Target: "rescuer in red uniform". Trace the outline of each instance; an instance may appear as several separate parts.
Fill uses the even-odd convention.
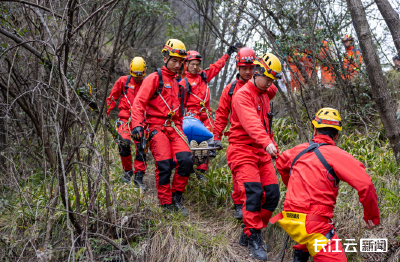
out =
[[[124,183],[129,183],[133,174],[132,166],[131,145],[131,133],[130,120],[131,112],[135,97],[140,89],[143,80],[146,73],[146,64],[143,58],[139,57],[135,57],[131,62],[130,67],[130,75],[120,77],[115,83],[107,100],[107,107],[108,105],[107,117],[115,107],[117,99],[121,98],[118,106],[119,112],[119,118],[117,121],[117,130],[124,140],[118,143],[122,166],[125,172],[122,179]],[[145,190],[147,189],[143,181],[143,176],[145,175],[146,163],[144,148],[139,148],[139,143],[135,143],[136,149],[136,155],[134,164],[135,172],[135,176],[133,181],[136,186]]]
[[[240,198],[243,204],[243,220],[245,227],[238,243],[247,247],[251,256],[260,260],[268,260],[266,246],[261,235],[261,229],[267,226],[270,218],[279,201],[279,187],[271,157],[276,157],[278,153],[277,145],[274,141],[268,119],[270,108],[269,98],[267,94],[267,90],[277,78],[281,77],[281,63],[275,55],[266,52],[261,58],[257,58],[254,62],[253,77],[235,94],[232,103],[231,127],[229,133],[229,146],[227,150],[228,164],[236,179],[240,194]]]
[[[148,132],[149,145],[155,161],[156,169],[156,185],[159,201],[162,207],[168,211],[177,211],[186,216],[188,215],[188,211],[183,205],[183,195],[190,175],[193,171],[193,163],[192,156],[187,139],[182,130],[182,122],[184,111],[184,104],[185,92],[184,88],[179,86],[175,78],[176,74],[181,67],[183,62],[186,57],[186,49],[184,44],[180,40],[169,39],[162,49],[164,66],[148,76],[143,82],[142,86],[135,100],[132,112],[132,136],[137,141],[141,141],[144,136],[145,127]],[[173,178],[171,187],[170,180],[172,168],[172,161],[176,163],[176,172]]]
[[[210,65],[207,69],[203,70],[200,69],[200,64],[202,60],[202,56],[197,51],[189,50],[185,61],[187,70],[186,75],[179,83],[186,88],[187,96],[185,105],[187,110],[187,114],[196,118],[203,122],[205,126],[211,133],[213,132],[214,122],[212,118],[212,111],[210,107],[210,91],[207,85],[220,71],[222,69],[232,53],[236,50],[236,47],[230,46],[225,54],[215,63]],[[197,178],[206,181],[204,175],[208,168],[208,163],[201,163],[197,168]],[[211,139],[207,140],[207,146],[214,147],[214,141],[212,137]],[[195,148],[198,145],[194,145]]]
[[[342,127],[341,118],[337,110],[330,108],[322,108],[315,115],[312,122],[314,126],[314,137],[312,142],[299,145],[282,153],[276,161],[276,166],[287,189],[283,212],[271,219],[271,223],[278,222],[291,238],[300,244],[293,246],[295,250],[294,262],[307,262],[310,254],[316,262],[336,261],[348,261],[333,225],[333,213],[339,188],[339,181],[344,181],[358,191],[359,199],[364,209],[364,219],[367,228],[371,229],[380,224],[380,218],[376,191],[370,176],[366,173],[364,165],[349,154],[335,145]],[[331,251],[325,246],[331,241]]]
[[[256,55],[253,49],[246,47],[244,47],[239,49],[236,59],[236,68],[238,72],[236,79],[225,87],[220,98],[218,108],[216,111],[216,115],[214,127],[214,136],[215,146],[223,148],[222,142],[221,141],[224,129],[226,128],[228,121],[232,116],[231,111],[232,105],[232,99],[237,92],[252,78],[253,74],[254,65],[253,63],[256,57]],[[242,220],[243,216],[242,210],[243,204],[240,198],[240,193],[234,173],[232,171],[232,176],[233,188],[232,197],[235,207],[234,217]],[[266,91],[270,100],[275,96],[277,89],[273,84]]]

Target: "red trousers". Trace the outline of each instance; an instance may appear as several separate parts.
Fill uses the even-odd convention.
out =
[[[313,257],[314,262],[347,262],[347,260],[341,241],[335,241],[335,239],[339,239],[336,232],[335,233],[330,242],[322,249],[315,255]],[[333,227],[333,225],[324,222],[310,221],[306,221],[306,229],[308,234],[316,233],[320,233],[325,236]],[[298,244],[293,246],[294,249],[302,250],[304,252],[308,252],[308,249],[306,245]],[[352,249],[352,247],[349,248]]]
[[[243,221],[246,226],[244,230],[249,237],[251,228],[259,230],[267,226],[273,212],[278,204],[280,195],[279,191],[279,187],[275,171],[270,155],[262,148],[256,148],[249,145],[241,144],[230,144],[227,150],[227,161],[229,166],[233,173],[237,183],[237,187],[240,194],[240,200],[243,204]]]
[[[208,119],[207,114],[206,112],[199,112],[195,111],[196,114],[193,117],[198,119],[203,122],[203,123],[208,130],[212,133],[213,133],[213,130],[214,122],[211,116],[210,115],[210,120]],[[198,166],[197,165],[197,170],[204,170],[204,171],[208,170],[208,164],[210,163],[203,163]],[[211,119],[211,123],[210,121]]]
[[[166,204],[172,204],[172,193],[177,191],[184,192],[190,175],[193,171],[193,158],[189,147],[172,127],[165,127],[161,125],[149,125],[150,137],[150,149],[154,157],[156,168],[155,177],[156,175],[156,189],[157,187],[159,201],[161,205]],[[172,169],[172,161],[176,162],[176,171],[172,183],[172,187],[170,184],[170,180]],[[181,133],[183,134],[182,128],[178,127]]]
[[[118,132],[124,140],[119,143],[119,152],[121,157],[121,161],[124,171],[128,171],[132,170],[132,166],[131,145],[131,133],[130,126],[127,119],[120,119],[118,123]],[[138,149],[138,143],[135,143],[136,149],[136,156],[134,164],[135,172],[140,171],[145,172],[146,168],[146,164],[145,153]]]

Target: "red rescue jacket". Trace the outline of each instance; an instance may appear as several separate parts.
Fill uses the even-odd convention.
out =
[[[232,85],[234,81],[227,85],[222,92],[216,112],[215,122],[214,127],[214,140],[221,140],[223,130],[224,130],[227,125],[228,119],[232,124],[232,113],[230,117],[231,110],[232,106],[231,105],[233,96],[249,81],[242,81],[239,77],[239,73],[236,76],[236,85],[233,91],[232,98],[229,94]],[[277,90],[276,86],[272,85],[267,89],[267,94],[270,100],[276,95]]]
[[[251,144],[251,146],[258,148],[264,148],[273,143],[278,151],[278,147],[273,138],[273,133],[269,134],[269,126],[267,114],[270,110],[270,100],[266,91],[261,91],[249,81],[236,93],[236,94],[232,102],[231,126],[229,132],[229,143],[236,144]]]
[[[314,152],[309,152],[299,158],[293,167],[290,178],[289,173],[291,165],[295,157],[303,150],[309,146],[309,143],[304,143],[285,151],[277,158],[276,165],[277,169],[281,175],[284,183],[287,187],[286,199],[284,205],[284,210],[324,216],[332,218],[339,187],[334,188],[334,182],[327,178],[327,171]],[[334,146],[335,142],[329,137],[325,135],[318,135],[312,140],[316,143],[327,143],[331,145],[320,146],[319,150],[329,164],[334,170],[339,179],[347,183],[358,191],[359,199],[364,208],[364,221],[372,220],[375,225],[380,224],[380,218],[376,191],[370,176],[366,173],[364,165],[358,161],[351,155],[338,147]]]
[[[191,86],[191,94],[187,98],[186,104],[187,112],[195,113],[197,115],[201,114],[200,109],[202,108],[200,104],[201,101],[204,101],[207,109],[211,112],[210,103],[210,91],[207,85],[220,71],[224,66],[226,62],[229,58],[229,54],[224,54],[219,60],[209,66],[206,70],[202,70],[199,74],[192,74],[186,71],[186,77],[188,81]],[[185,87],[187,92],[188,88],[186,85],[186,81],[183,77],[179,84]],[[207,83],[202,79],[201,74],[205,73]]]
[[[120,119],[128,119],[131,115],[131,110],[134,104],[134,100],[140,88],[142,83],[136,83],[131,76],[130,82],[125,91],[125,87],[127,80],[128,76],[121,76],[115,83],[111,91],[110,96],[106,99],[108,108],[107,113],[109,115],[111,111],[115,108],[116,102],[120,97],[120,102],[118,106],[119,111],[120,111],[118,115]],[[126,92],[125,94],[124,96],[124,92]]]
[[[167,119],[168,113],[172,110],[176,112],[172,119],[176,125],[181,125],[183,116],[182,117],[180,108],[181,98],[181,92],[178,83],[175,79],[175,74],[163,66],[161,69],[164,86],[160,95],[155,95],[155,94],[159,87],[159,80],[158,73],[155,72],[147,76],[144,80],[134,102],[131,118],[131,127],[143,126],[146,124],[164,124]],[[168,105],[168,107],[162,99],[162,96]],[[146,111],[146,117],[143,116]]]

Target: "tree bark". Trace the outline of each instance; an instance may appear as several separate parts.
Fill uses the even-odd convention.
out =
[[[361,0],[347,0],[348,7],[352,17],[353,25],[356,31],[365,63],[371,87],[371,92],[378,109],[381,120],[394,152],[397,161],[400,162],[400,126],[396,118],[396,114],[397,104],[391,96],[390,91],[387,86],[387,83],[383,73],[380,61],[376,50],[374,44],[365,11]]]
[[[375,0],[376,3],[378,8],[386,23],[392,36],[394,44],[397,50],[398,55],[400,56],[400,20],[399,15],[393,8],[390,4],[388,0]]]

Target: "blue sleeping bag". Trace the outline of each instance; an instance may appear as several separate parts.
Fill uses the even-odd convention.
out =
[[[189,142],[193,140],[194,140],[198,143],[200,143],[209,139],[213,137],[213,135],[204,125],[201,121],[193,117],[188,116],[183,118],[183,131],[184,133],[187,137]]]

